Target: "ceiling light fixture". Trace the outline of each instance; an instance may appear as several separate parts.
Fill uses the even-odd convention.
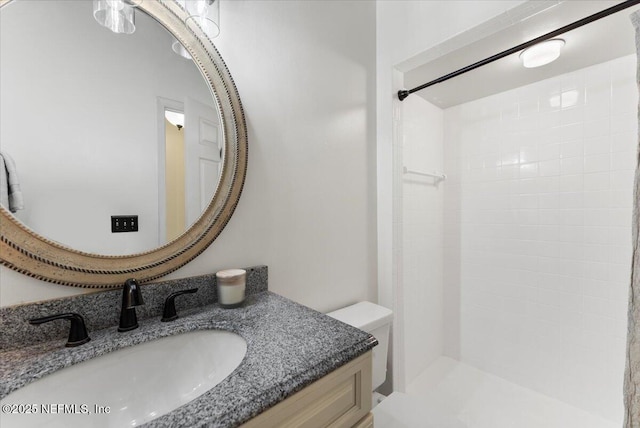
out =
[[[170,122],[173,126],[176,126],[180,131],[184,126],[185,118],[184,113],[177,112],[169,110],[165,110],[165,116],[166,120]]]
[[[190,21],[194,21],[207,35],[211,40],[220,34],[220,17],[219,4],[220,0],[175,0],[187,13],[187,17],[184,22],[188,25]],[[172,50],[177,54],[186,59],[191,60],[192,58],[190,54],[178,40],[174,38],[172,42]]]
[[[189,21],[195,21],[200,28],[206,33],[208,37],[212,39],[216,37],[220,34],[220,23],[219,8],[220,0],[185,0],[186,11],[189,15],[185,22],[189,25]]]
[[[135,14],[134,7],[142,0],[93,0],[93,15],[96,21],[101,25],[109,29],[113,32],[119,34],[132,34],[135,30]]]
[[[559,58],[562,47],[566,44],[563,39],[550,39],[532,46],[524,50],[519,54],[525,68],[533,68],[542,66],[550,63]]]
[[[173,52],[179,55],[183,58],[188,60],[192,60],[191,56],[187,50],[177,39],[173,38],[172,44],[172,48]]]

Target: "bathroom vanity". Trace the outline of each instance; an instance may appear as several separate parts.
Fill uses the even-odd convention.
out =
[[[34,381],[64,368],[123,348],[132,347],[160,338],[202,330],[225,330],[241,336],[246,342],[246,354],[238,367],[228,376],[214,387],[193,400],[161,416],[148,420],[145,426],[270,427],[299,426],[372,427],[371,406],[371,349],[378,343],[371,335],[268,291],[266,281],[266,267],[248,268],[247,300],[241,308],[223,309],[215,301],[214,275],[165,282],[143,286],[146,311],[140,313],[139,328],[129,332],[116,332],[119,290],[0,309],[2,330],[0,362],[1,396],[4,404],[12,402],[9,394]],[[68,324],[32,326],[25,321],[32,317],[74,309],[86,318],[91,341],[75,348],[64,348]],[[170,290],[195,286],[201,288],[199,292],[177,301],[179,318],[172,322],[160,322],[162,296]],[[135,376],[125,373],[122,380],[128,389],[135,391]],[[111,415],[90,415],[98,420]],[[85,415],[73,415],[85,423]],[[18,415],[28,422],[31,415]],[[107,406],[111,403],[84,403]],[[140,354],[140,364],[144,364],[144,354]]]
[[[370,412],[372,406],[371,399],[371,373],[372,359],[371,350],[308,386],[294,395],[260,414],[241,426],[245,428],[286,427],[324,427],[328,426],[337,427],[373,428],[373,416]]]
[[[300,426],[371,427],[371,350],[377,343],[374,336],[267,291],[267,267],[247,268],[247,299],[241,307],[225,310],[217,303],[215,274],[153,283],[199,256],[223,230],[238,204],[247,170],[248,144],[244,111],[233,78],[209,36],[185,8],[184,2],[152,0],[135,3],[139,32],[148,36],[136,39],[111,35],[93,21],[89,2],[34,2],[23,0],[0,0],[3,17],[3,39],[16,53],[13,61],[3,60],[3,100],[11,104],[9,87],[18,98],[39,101],[12,104],[29,105],[24,120],[37,116],[57,124],[65,122],[50,115],[61,109],[47,107],[42,101],[59,99],[52,91],[62,89],[68,107],[79,106],[80,112],[101,119],[98,124],[85,123],[83,136],[74,128],[74,138],[82,143],[80,149],[55,149],[58,154],[82,153],[91,142],[93,155],[107,164],[86,165],[87,171],[64,183],[78,183],[82,192],[74,194],[71,215],[48,205],[58,197],[43,198],[47,221],[55,214],[71,219],[71,231],[57,228],[64,222],[54,219],[54,229],[32,222],[29,216],[18,216],[0,204],[0,264],[34,279],[68,286],[97,289],[96,293],[0,308],[0,396],[3,406],[2,425],[64,426],[237,427]],[[163,145],[150,136],[167,134],[166,113],[185,107],[185,133],[199,129],[198,143],[210,146],[215,169],[184,168],[201,181],[187,187],[176,199],[190,205],[200,194],[196,210],[179,222],[180,230],[170,233],[166,204],[148,200],[150,209],[137,204],[152,195],[169,196],[160,190],[167,176],[160,173],[156,184],[135,191],[134,184],[152,179],[141,165],[152,163],[147,172],[165,164]],[[185,335],[208,330],[231,332],[247,345],[232,367],[201,394],[177,404],[169,399],[181,379],[169,376],[173,361],[161,361],[167,347],[148,352],[150,342],[174,343],[215,366],[217,353],[232,352],[223,345],[206,354]],[[49,72],[28,65],[22,73],[20,58],[41,58],[53,51],[43,41],[55,44],[55,37],[83,40],[88,50],[66,49],[81,65],[116,64],[120,73],[121,65],[144,59],[124,81],[133,85],[119,95],[113,91],[122,85],[105,66],[106,78],[69,63],[69,73],[56,67]],[[76,347],[64,348],[70,325],[66,320],[30,325],[28,320],[60,315],[78,320],[82,316],[91,340]],[[70,388],[63,374],[98,361],[117,361],[122,354],[133,360],[111,375],[88,376],[102,371],[99,364],[79,377],[78,388]],[[169,73],[168,81],[202,86],[183,93],[155,79],[166,66],[158,67],[149,54],[153,47],[162,61],[201,82]],[[132,214],[147,211],[148,217],[135,218],[135,233],[115,234],[100,223],[111,214]],[[39,423],[43,408],[26,415],[27,405],[75,405],[99,406],[101,412],[74,414],[72,406]],[[24,143],[16,131],[11,150],[24,168],[31,166],[30,153],[42,151]],[[164,301],[169,295],[197,288],[198,293],[181,296],[176,302],[177,320],[161,323]],[[40,76],[62,75],[74,83],[73,71],[105,84],[81,83],[68,90]],[[30,388],[55,392],[48,403],[11,401]],[[51,177],[29,186],[26,179],[51,168],[25,170],[23,192],[33,188],[49,196],[57,194],[46,187]],[[145,304],[124,305],[125,284],[141,284]],[[103,96],[85,89],[97,87],[118,101],[113,111],[104,110]],[[4,76],[20,76],[35,69],[37,76],[26,80],[27,86],[21,89]],[[44,126],[45,136],[31,141],[66,141],[72,139],[50,133],[59,126]],[[141,99],[148,103],[138,109],[147,120],[133,118],[124,108]],[[98,131],[102,123],[127,124],[128,133],[115,126],[116,137]],[[95,151],[104,136],[107,152],[118,153],[114,161],[105,160]],[[211,112],[189,113],[194,100],[216,108]],[[168,349],[166,359],[185,358],[181,365],[191,366],[190,356]],[[115,178],[85,179],[109,171],[126,180],[118,185]],[[118,2],[97,2],[119,17]],[[143,156],[130,164],[123,161],[123,151]],[[118,315],[136,309],[137,317],[124,322]],[[79,208],[93,208],[107,203],[102,211],[81,214]],[[136,389],[157,377],[157,388]],[[96,183],[109,183],[107,193],[97,192]],[[40,389],[46,378],[63,380]],[[143,241],[144,233],[158,230],[158,235]],[[3,132],[9,123],[24,128],[15,120],[3,120]],[[162,409],[154,409],[154,402],[171,401]],[[31,21],[36,15],[46,18],[40,26]],[[77,172],[56,162],[56,170]],[[93,394],[105,390],[116,391],[110,396]],[[106,55],[132,51],[129,57]],[[175,55],[175,46],[183,49],[182,58]],[[67,34],[83,23],[79,34]],[[84,219],[95,219],[98,224],[83,224]],[[46,113],[31,110],[37,103]],[[184,334],[182,340],[162,339]],[[44,29],[42,35],[34,36],[36,28]],[[116,142],[125,144],[122,149],[113,148]],[[64,109],[65,117],[77,115]],[[101,61],[91,60],[97,51]],[[211,99],[197,101],[205,93]],[[115,80],[114,88],[103,85]],[[20,158],[23,148],[30,152]]]

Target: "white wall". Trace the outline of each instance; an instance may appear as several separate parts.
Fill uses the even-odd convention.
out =
[[[402,88],[402,78],[397,66],[459,33],[463,32],[524,2],[523,0],[474,1],[438,1],[378,0],[376,13],[377,31],[377,70],[376,74],[377,114],[377,194],[378,284],[379,303],[395,310],[397,314],[403,303],[397,293],[402,285],[401,253],[397,251],[398,241],[394,241],[394,236],[401,236],[398,230],[403,217],[394,212],[393,207],[397,207],[402,185],[401,165],[403,111],[396,96],[397,91]],[[403,319],[394,318],[393,352],[391,356],[393,372],[403,373],[404,342],[429,340],[422,336],[403,338]],[[394,376],[394,389],[404,391],[406,375]],[[393,353],[399,353],[400,357],[396,358]]]
[[[195,65],[172,52],[170,34],[151,18],[141,13],[137,14],[137,31],[131,35],[117,35],[97,23],[92,16],[92,3],[84,1],[30,1],[13,2],[2,9],[0,61],[0,121],[0,149],[11,155],[16,161],[25,204],[15,215],[32,229],[50,239],[83,251],[104,254],[130,254],[149,250],[158,246],[158,124],[158,96],[183,102],[187,96],[213,106],[213,100]],[[111,233],[110,215],[139,215],[139,231],[135,233]]]
[[[404,174],[402,180],[401,207],[402,211],[400,228],[402,232],[398,247],[393,250],[398,254],[397,261],[402,264],[402,281],[397,285],[401,288],[402,309],[398,315],[403,318],[405,340],[404,345],[405,362],[404,383],[409,384],[435,360],[443,354],[443,207],[444,185],[435,179],[412,174]],[[443,110],[416,96],[407,98],[403,104],[403,116],[402,164],[410,170],[422,172],[443,172]]]
[[[635,81],[635,56],[628,56],[445,110],[445,167],[450,179],[446,181],[445,220],[445,288],[458,291],[460,310],[447,313],[444,321],[460,327],[459,335],[446,336],[446,349],[465,362],[617,422],[622,423],[622,383],[624,368],[627,305],[631,254],[631,218],[633,195],[633,177],[637,156],[637,87]]]
[[[381,302],[389,307],[393,306],[391,279],[392,275],[392,175],[393,133],[392,121],[393,115],[392,104],[397,101],[396,92],[403,87],[394,84],[393,71],[396,66],[452,37],[486,21],[524,2],[524,0],[470,0],[448,1],[378,0],[376,13],[377,31],[376,59],[377,63],[376,89],[377,103],[378,200],[377,204],[378,214],[379,290]]]
[[[236,212],[221,235],[201,256],[169,277],[174,278],[207,273],[228,267],[267,264],[270,269],[270,290],[319,310],[327,311],[361,300],[376,300],[375,85],[375,3],[359,1],[264,1],[234,0],[221,3],[221,36],[215,41],[238,86],[245,110],[249,134],[249,164],[246,184]],[[82,291],[39,282],[3,268],[0,272],[2,305],[47,298],[63,293]]]

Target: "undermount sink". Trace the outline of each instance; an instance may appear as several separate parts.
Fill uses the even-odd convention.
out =
[[[246,341],[237,334],[218,330],[202,330],[166,337],[115,351],[60,370],[30,384],[9,395],[2,400],[3,410],[1,421],[3,428],[18,427],[131,427],[140,425],[178,408],[203,394],[222,381],[238,367],[245,356],[247,348]],[[4,411],[6,404],[24,405],[20,413],[31,408],[33,414],[12,414]]]

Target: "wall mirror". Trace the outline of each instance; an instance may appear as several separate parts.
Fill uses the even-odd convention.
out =
[[[22,207],[14,207],[5,200],[0,207],[0,261],[8,267],[37,278],[60,284],[99,288],[119,287],[129,276],[147,282],[179,268],[204,250],[219,234],[233,213],[243,186],[247,157],[246,129],[240,100],[231,76],[211,41],[178,3],[171,1],[144,0],[135,7],[135,33],[117,35],[93,20],[91,1],[57,0],[0,0],[0,152],[14,164],[22,194]],[[114,232],[129,217],[135,218],[135,232]]]

